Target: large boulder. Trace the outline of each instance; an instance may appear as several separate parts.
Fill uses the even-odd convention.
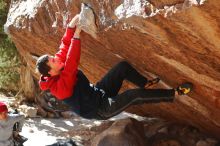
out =
[[[220,50],[220,38],[218,34],[220,33],[220,0],[151,0],[147,1],[139,0],[120,0],[114,1],[92,0],[37,0],[33,1],[27,0],[12,0],[5,28],[6,32],[10,35],[18,50],[31,70],[32,76],[39,79],[39,75],[35,73],[35,67],[36,57],[46,53],[53,54],[57,51],[61,38],[64,32],[69,19],[80,12],[82,2],[87,3],[94,10],[97,27],[97,38],[95,39],[88,34],[83,33],[81,38],[82,44],[81,68],[92,82],[96,82],[115,64],[121,60],[126,59],[142,73],[147,76],[150,73],[156,74],[170,87],[175,87],[183,81],[191,81],[195,86],[194,90],[189,96],[177,97],[174,103],[147,104],[139,106],[132,106],[128,111],[144,116],[157,116],[172,120],[191,124],[212,135],[220,138]]]
[[[111,146],[115,145],[120,146],[146,146],[146,140],[144,130],[144,124],[134,119],[130,119],[132,118],[128,119],[125,119],[117,121],[110,126],[112,127],[110,127],[97,136],[91,140],[91,146]]]

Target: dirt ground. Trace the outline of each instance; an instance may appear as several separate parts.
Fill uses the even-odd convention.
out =
[[[79,117],[73,117],[68,119],[58,118],[60,119],[47,118],[37,117],[35,118],[26,118],[23,126],[22,131],[20,134],[28,139],[24,144],[24,146],[43,146],[55,143],[58,139],[64,139],[71,138],[76,142],[80,144],[82,140],[82,135],[85,139],[86,132],[85,134],[85,129],[89,129],[96,126],[100,126],[103,122],[104,121],[90,120],[83,119]],[[110,119],[112,121],[124,118],[131,117],[135,118],[139,120],[143,120],[144,118],[124,112],[119,115]],[[12,97],[7,97],[2,94],[0,94],[0,101],[2,101],[8,104],[9,105],[14,102],[14,98]]]
[[[52,144],[56,142],[60,139],[67,139],[71,138],[79,146],[89,146],[90,140],[92,138],[99,133],[106,129],[111,125],[113,121],[129,117],[134,118],[145,123],[145,135],[151,146],[166,146],[170,145],[175,146],[217,146],[218,140],[215,139],[203,134],[199,130],[194,127],[189,126],[185,125],[181,125],[164,122],[160,119],[154,118],[146,118],[124,112],[114,117],[107,121],[88,120],[78,117],[74,117],[66,119],[62,118],[54,119],[56,118],[44,118],[40,117],[30,118],[26,118],[23,127],[22,131],[20,134],[28,139],[24,144],[24,146],[44,146]],[[0,100],[8,104],[15,102],[13,97],[5,97],[4,95],[0,95]]]

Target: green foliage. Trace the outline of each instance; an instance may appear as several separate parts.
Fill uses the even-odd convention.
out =
[[[7,6],[5,2],[3,1],[5,0],[0,0],[0,25],[1,25],[0,29],[0,33],[4,32],[3,31],[3,27],[2,27],[5,22],[7,17],[6,6]]]
[[[7,8],[8,6],[5,0],[0,0],[0,90],[13,91],[17,91],[19,87],[20,76],[19,73],[19,65],[20,67],[19,55],[17,51],[15,46],[5,33],[3,28],[7,18]]]

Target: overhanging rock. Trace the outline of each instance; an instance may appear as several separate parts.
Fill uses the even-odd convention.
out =
[[[35,60],[33,56],[39,56],[46,53],[53,54],[57,51],[60,41],[68,20],[80,11],[81,2],[87,3],[93,8],[96,18],[96,23],[98,28],[97,39],[95,39],[86,33],[82,34],[82,54],[80,67],[86,74],[92,82],[96,82],[109,68],[122,59],[126,59],[142,73],[145,75],[149,72],[156,74],[165,82],[173,87],[184,81],[191,81],[195,86],[194,92],[188,96],[182,97],[177,97],[174,103],[148,104],[140,106],[135,106],[129,109],[130,112],[145,116],[152,115],[191,124],[219,138],[220,138],[220,35],[220,0],[151,0],[147,1],[143,0],[120,0],[114,1],[92,0],[74,0],[70,1],[62,0],[39,0],[33,1],[25,0],[12,0],[11,8],[8,15],[8,19],[5,25],[5,29],[10,35],[17,48],[31,69],[34,76],[39,77],[35,72]]]

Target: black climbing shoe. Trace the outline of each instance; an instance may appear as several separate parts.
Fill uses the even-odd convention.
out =
[[[21,134],[15,134],[13,135],[15,146],[23,146],[23,143],[27,141],[29,139],[25,137],[20,135]]]
[[[160,81],[160,78],[156,77],[158,78],[151,79],[153,80],[148,80],[148,81],[145,86],[145,88],[149,87],[156,84]]]
[[[192,91],[193,87],[193,84],[189,82],[186,82],[177,87],[176,91],[178,92],[178,95],[185,95]]]

